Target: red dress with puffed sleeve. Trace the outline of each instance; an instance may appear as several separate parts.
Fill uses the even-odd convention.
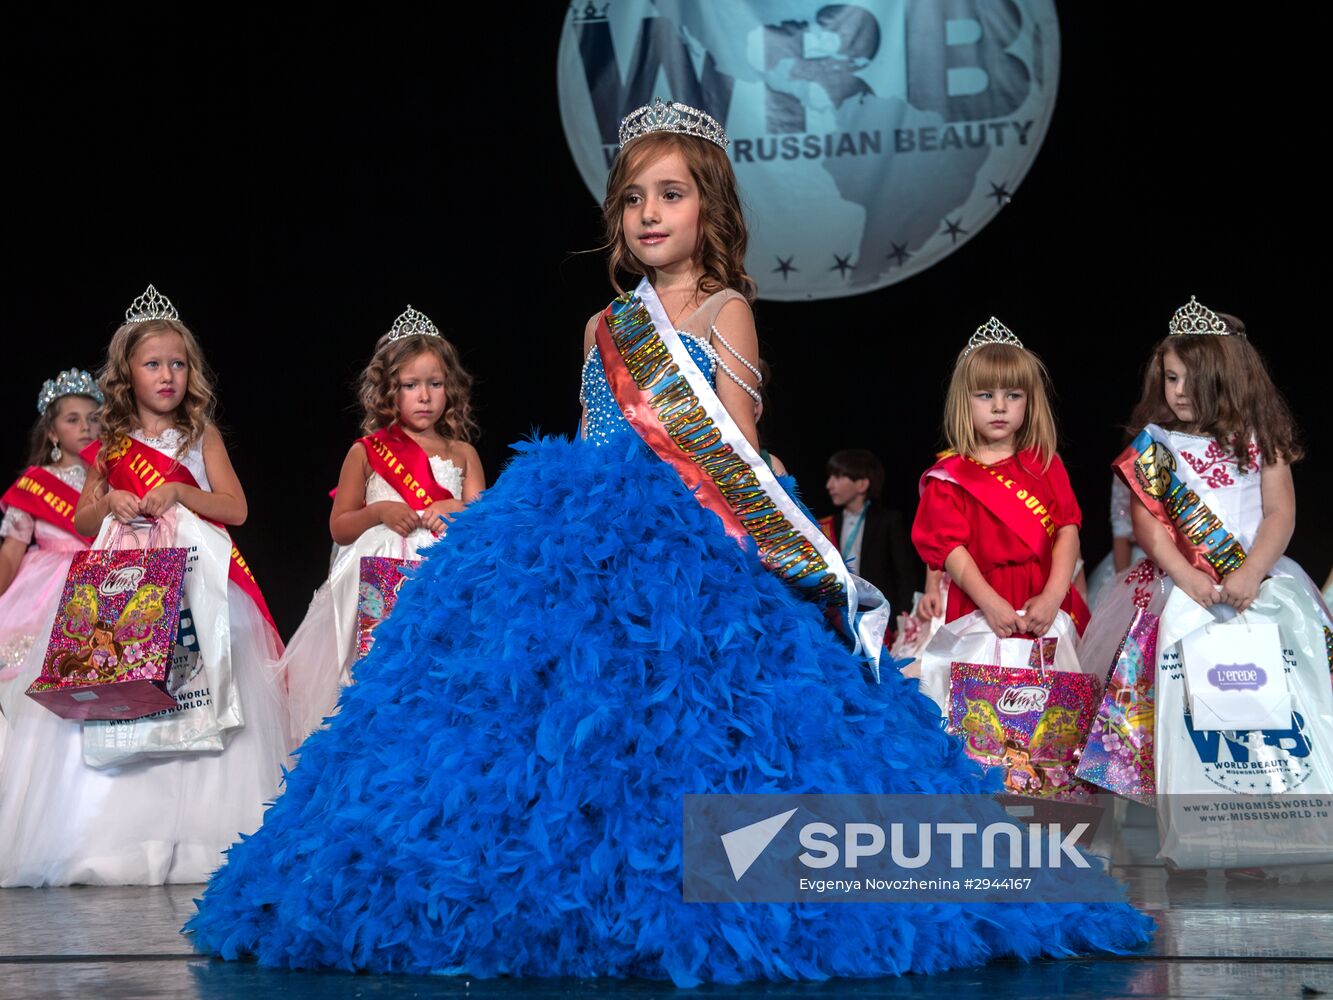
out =
[[[922,478],[920,502],[912,529],[912,539],[922,559],[930,569],[942,570],[949,554],[959,546],[965,546],[987,583],[1017,610],[1044,588],[1049,570],[1050,553],[1044,559],[979,498],[962,485],[931,474],[944,463],[939,463]],[[1067,525],[1081,526],[1081,512],[1061,458],[1055,456],[1044,472],[1038,454],[1030,451],[983,468],[1042,498],[1048,506],[1055,531]],[[949,586],[945,617],[948,622],[979,609],[960,586]],[[1060,607],[1072,617],[1080,634],[1087,625],[1088,611],[1082,597],[1071,587]]]

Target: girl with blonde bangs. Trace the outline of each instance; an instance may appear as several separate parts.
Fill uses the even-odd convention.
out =
[[[1043,363],[994,317],[974,334],[956,361],[946,398],[943,432],[950,449],[921,477],[921,498],[912,532],[913,541],[929,570],[946,572],[951,582],[944,600],[930,587],[928,614],[943,611],[946,622],[979,611],[997,636],[1046,635],[1060,612],[1068,613],[1080,634],[1090,618],[1081,594],[1072,584],[1078,565],[1081,512],[1057,449],[1057,434],[1050,398],[1050,379]]]
[[[257,581],[226,530],[247,520],[248,502],[212,416],[215,398],[200,347],[170,301],[151,286],[126,311],[126,321],[113,336],[100,377],[105,397],[100,441],[74,512],[77,532],[94,537],[93,549],[190,549],[181,619],[197,621],[198,657],[189,661],[193,669],[170,678],[177,707],[132,720],[70,722],[30,699],[19,699],[0,788],[0,886],[161,884],[204,880],[235,841],[258,827],[266,803],[278,793],[282,765],[290,749],[285,698],[272,673],[283,646]],[[20,680],[30,682],[41,673],[46,644],[38,642],[22,665]]]
[[[959,356],[946,395],[944,433],[949,448],[961,455],[974,457],[984,443],[972,419],[970,399],[973,393],[995,386],[1016,387],[1027,395],[1026,417],[1017,433],[1015,448],[1020,452],[1031,451],[1037,453],[1044,472],[1056,454],[1057,434],[1054,416],[1049,397],[1049,376],[1042,360],[1032,352],[1007,345],[996,344],[981,347]]]
[[[478,433],[471,402],[472,377],[462,365],[457,351],[425,315],[409,307],[380,339],[357,387],[365,436],[353,443],[344,460],[328,525],[335,547],[328,578],[314,594],[305,617],[288,644],[279,668],[288,690],[292,738],[299,743],[335,712],[342,689],[352,683],[355,664],[367,651],[359,633],[358,616],[360,595],[386,609],[393,596],[373,574],[362,580],[363,558],[413,561],[445,534],[451,520],[486,488],[480,456],[470,442]]]

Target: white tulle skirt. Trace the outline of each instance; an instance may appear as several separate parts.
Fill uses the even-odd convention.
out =
[[[420,550],[434,543],[436,537],[426,529],[415,530],[405,538],[382,525],[371,528],[350,545],[336,548],[328,578],[313,595],[305,618],[287,644],[279,669],[288,693],[292,741],[299,744],[335,712],[340,693],[350,683],[357,656],[357,613],[361,558],[374,556],[404,559],[417,559]]]
[[[55,609],[60,598],[70,565],[80,545],[63,549],[31,548],[24,556],[17,574],[0,599],[0,761],[3,761],[11,716],[18,699],[26,700],[25,692],[29,681],[19,681],[23,663],[34,645],[45,645]]]
[[[278,794],[281,769],[290,749],[285,699],[274,677],[279,643],[252,600],[235,583],[228,586],[233,681],[240,693],[244,725],[229,732],[224,751],[150,759],[100,771],[84,764],[81,723],[64,720],[21,693],[40,672],[45,642],[35,643],[7,690],[8,746],[0,767],[0,887],[84,884],[115,885],[203,882],[222,862],[225,849],[260,826],[265,808]],[[41,634],[50,634],[55,608],[47,611]]]

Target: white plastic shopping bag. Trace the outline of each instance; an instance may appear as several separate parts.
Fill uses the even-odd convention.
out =
[[[1017,668],[1042,667],[1047,670],[1083,673],[1077,654],[1077,630],[1071,618],[1063,611],[1059,612],[1050,630],[1039,641],[1029,637],[998,639],[979,610],[940,626],[921,655],[920,690],[937,703],[943,713],[947,711],[952,663],[959,662]]]
[[[239,694],[232,682],[230,628],[227,589],[232,544],[226,532],[206,522],[178,504],[160,519],[154,536],[190,551],[185,578],[181,631],[173,666],[173,694],[178,703],[177,707],[141,719],[83,724],[83,752],[85,763],[96,768],[114,767],[141,758],[183,753],[219,751],[225,747],[225,734],[243,724]],[[112,518],[107,519],[93,547],[109,544]]]
[[[1244,618],[1251,623],[1270,622],[1278,625],[1291,701],[1284,723],[1271,729],[1204,730],[1194,726],[1186,694],[1180,641],[1230,611],[1223,605],[1213,612],[1200,606],[1179,588],[1173,589],[1164,609],[1158,642],[1155,757],[1160,856],[1185,869],[1325,864],[1333,860],[1333,698],[1322,617],[1300,582],[1290,577],[1266,580]]]
[[[1249,622],[1243,615],[1229,622],[1208,624],[1184,637],[1181,646],[1185,685],[1194,730],[1271,730],[1285,728],[1291,719],[1292,705],[1278,625],[1273,622]]]

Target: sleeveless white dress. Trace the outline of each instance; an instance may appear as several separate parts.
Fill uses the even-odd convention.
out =
[[[287,687],[293,741],[298,744],[334,712],[342,688],[351,683],[356,654],[356,629],[361,557],[375,556],[412,559],[438,539],[429,529],[419,528],[404,538],[383,524],[373,526],[348,546],[336,546],[328,578],[313,595],[306,616],[288,644],[279,668]],[[464,470],[447,458],[429,456],[431,472],[437,482],[459,498],[462,494]],[[374,471],[366,482],[365,504],[402,499],[392,485]]]

